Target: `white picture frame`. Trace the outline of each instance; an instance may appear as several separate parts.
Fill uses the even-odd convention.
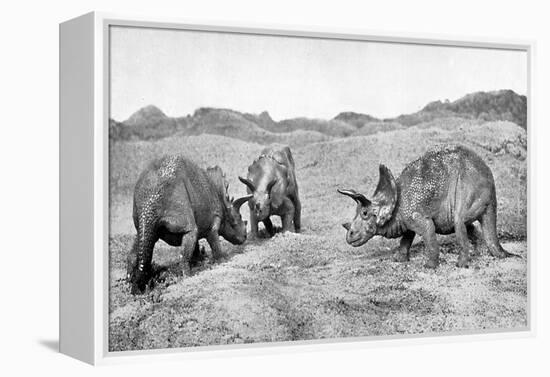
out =
[[[531,217],[532,168],[528,157],[528,213],[527,226],[528,258],[528,326],[520,331],[499,333],[451,334],[411,336],[398,336],[305,341],[191,348],[163,350],[109,352],[107,344],[108,316],[108,181],[109,68],[108,64],[109,30],[110,26],[149,27],[173,29],[352,40],[516,50],[526,51],[528,58],[528,104],[527,117],[528,153],[532,152],[532,103],[531,99],[533,41],[455,37],[413,34],[366,32],[362,30],[335,29],[227,23],[203,24],[165,18],[148,18],[93,12],[60,24],[60,352],[91,364],[106,364],[138,360],[196,358],[236,355],[292,352],[297,348],[304,350],[346,349],[397,343],[405,344],[430,342],[474,340],[490,338],[525,337],[534,335],[533,298],[533,275],[534,251],[531,246]]]

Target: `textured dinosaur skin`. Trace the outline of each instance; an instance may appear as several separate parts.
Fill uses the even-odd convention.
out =
[[[354,190],[340,189],[339,193],[352,197],[357,203],[357,211],[352,223],[342,224],[347,230],[346,239],[349,244],[356,247],[364,244],[376,234],[389,238],[401,237],[400,245],[393,257],[395,261],[408,261],[410,257],[409,251],[416,234],[422,237],[428,251],[428,259],[425,266],[429,268],[436,268],[439,263],[439,247],[435,234],[448,234],[455,233],[460,247],[460,253],[457,266],[468,267],[472,248],[468,236],[473,236],[475,231],[474,222],[478,221],[481,225],[484,239],[491,255],[501,258],[513,255],[505,251],[498,241],[496,225],[497,219],[497,199],[493,176],[490,169],[481,158],[472,151],[460,145],[447,145],[434,148],[406,166],[396,181],[389,169],[380,164],[380,180],[371,201]]]
[[[247,187],[248,193],[254,195],[249,202],[250,211],[251,237],[258,237],[258,223],[262,221],[268,234],[273,235],[274,231],[270,216],[276,215],[281,217],[283,232],[290,231],[301,232],[301,203],[299,199],[298,188],[295,172],[295,166],[291,151],[288,146],[278,146],[274,145],[265,148],[261,151],[260,155],[248,168],[247,178],[238,177]]]
[[[199,257],[198,239],[206,238],[212,250],[212,256],[216,259],[222,255],[219,239],[219,234],[233,244],[242,244],[246,239],[246,222],[243,222],[239,211],[240,206],[250,198],[249,196],[232,201],[228,198],[227,191],[228,185],[221,169],[217,166],[204,170],[188,159],[181,156],[167,156],[152,162],[141,174],[136,184],[134,192],[133,219],[137,234],[132,248],[127,259],[128,278],[134,294],[144,291],[151,275],[151,262],[155,243],[160,239],[172,246],[181,246],[181,257],[182,269],[185,276],[190,274],[190,261],[192,256]]]

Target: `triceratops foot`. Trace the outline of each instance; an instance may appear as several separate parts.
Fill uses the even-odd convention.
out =
[[[434,269],[438,267],[439,265],[439,258],[429,258],[425,264],[424,265],[425,268]]]
[[[134,295],[138,295],[142,294],[146,291],[148,283],[144,281],[140,281],[142,282],[137,282],[132,284],[131,287],[131,294]]]
[[[472,258],[460,255],[457,261],[456,266],[460,268],[469,268],[469,264]]]
[[[189,261],[183,260],[181,262],[182,266],[181,264],[182,275],[184,278],[192,276],[191,275],[191,269]]]
[[[407,252],[402,252],[401,249],[397,249],[392,256],[392,260],[395,262],[407,262],[410,260],[409,255]]]
[[[213,260],[216,261],[221,261],[225,259],[230,255],[225,252],[220,251],[216,252],[213,252]]]
[[[502,247],[495,246],[493,247],[489,247],[489,252],[493,257],[498,258],[517,257],[521,258],[521,256],[516,254],[510,253],[503,249]]]
[[[191,258],[190,263],[192,265],[196,265],[205,260],[206,258],[206,252],[204,246],[200,246],[200,248],[197,248],[193,254]]]
[[[490,253],[493,257],[501,259],[502,258],[513,257],[522,258],[520,255],[508,252],[501,248],[500,250],[491,250]]]

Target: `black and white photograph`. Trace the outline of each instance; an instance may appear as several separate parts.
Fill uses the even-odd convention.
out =
[[[341,341],[522,331],[529,328],[528,171],[528,56],[526,50],[333,38],[110,25],[108,53],[109,115],[108,156],[108,257],[108,352],[305,341]]]

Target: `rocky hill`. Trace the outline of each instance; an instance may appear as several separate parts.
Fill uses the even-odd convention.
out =
[[[166,137],[185,130],[189,127],[189,117],[175,118],[169,117],[163,112],[155,106],[149,105],[137,111],[124,121],[120,122],[110,119],[110,125],[109,132],[111,140],[152,140]]]
[[[325,141],[330,139],[330,133],[320,132],[314,129],[309,129],[301,127],[290,128],[275,132],[260,126],[263,125],[268,126],[270,117],[266,112],[262,118],[261,114],[256,121],[249,115],[247,116],[239,112],[227,109],[205,108],[199,108],[193,115],[187,129],[184,133],[186,135],[193,135],[208,134],[225,136],[245,141],[253,142],[261,144],[280,143],[288,144],[292,146],[307,143]]]
[[[357,128],[361,128],[367,123],[380,121],[380,120],[370,115],[360,113],[352,112],[341,112],[333,119],[345,122],[354,126]]]
[[[525,129],[527,122],[527,100],[526,96],[520,95],[511,90],[501,90],[489,92],[478,92],[467,95],[453,102],[447,101],[435,101],[430,103],[417,113],[399,116],[393,120],[406,126],[410,126],[440,118],[453,117],[460,117],[468,119],[478,119],[484,121],[510,121],[520,126]]]
[[[110,140],[156,140],[177,134],[188,135],[210,134],[221,135],[262,144],[290,140],[292,144],[318,142],[330,139],[361,135],[367,135],[426,124],[430,127],[453,124],[457,126],[465,122],[469,125],[482,123],[488,121],[507,121],[515,123],[525,129],[527,117],[527,98],[510,90],[501,90],[492,92],[480,92],[469,94],[455,101],[433,101],[416,113],[401,115],[395,118],[381,120],[370,115],[352,112],[343,112],[328,120],[303,117],[274,121],[266,110],[259,114],[242,113],[236,110],[205,107],[197,109],[193,114],[182,117],[169,117],[163,111],[152,105],[146,106],[130,116],[127,120],[120,122],[110,119]]]

